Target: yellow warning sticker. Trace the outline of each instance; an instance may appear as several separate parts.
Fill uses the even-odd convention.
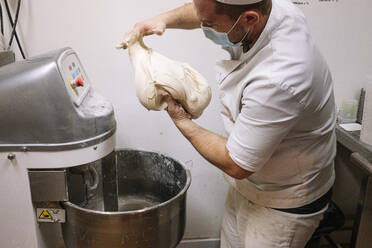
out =
[[[51,221],[52,217],[48,211],[47,210],[43,210],[43,211],[39,217],[39,219],[50,219]]]

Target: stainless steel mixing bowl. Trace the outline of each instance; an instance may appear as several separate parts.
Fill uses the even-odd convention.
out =
[[[107,157],[91,165],[86,165],[89,169],[83,167],[81,175],[85,175],[82,185],[90,184],[82,191],[76,176],[76,169],[70,173],[69,189],[70,201],[63,203],[66,210],[67,222],[61,226],[66,248],[175,248],[180,241],[184,233],[185,223],[186,192],[191,182],[190,174],[183,164],[169,157],[158,153],[135,150],[118,150]],[[90,175],[94,179],[87,179]],[[75,197],[80,194],[84,197]]]

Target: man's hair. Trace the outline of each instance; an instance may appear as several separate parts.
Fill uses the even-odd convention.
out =
[[[215,10],[216,14],[223,14],[227,15],[233,20],[234,20],[238,19],[241,14],[246,11],[252,10],[256,10],[260,12],[264,16],[268,15],[271,7],[271,0],[263,0],[259,2],[254,4],[244,5],[234,5],[226,4],[219,2],[215,1]]]

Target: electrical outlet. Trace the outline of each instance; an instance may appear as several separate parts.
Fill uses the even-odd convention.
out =
[[[10,51],[0,51],[0,67],[4,65],[5,65],[15,62],[15,56],[14,52]]]

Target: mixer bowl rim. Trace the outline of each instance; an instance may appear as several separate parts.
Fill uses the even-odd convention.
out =
[[[156,205],[137,210],[123,211],[101,211],[84,208],[77,205],[69,201],[62,202],[64,206],[66,206],[77,209],[84,212],[93,213],[99,215],[122,215],[124,214],[129,215],[133,215],[147,212],[164,207],[165,206],[176,200],[182,196],[186,194],[187,191],[191,184],[191,174],[188,168],[184,164],[184,163],[162,152],[158,152],[150,150],[138,149],[123,148],[121,149],[115,149],[114,152],[127,151],[132,151],[150,153],[155,153],[159,155],[162,155],[173,160],[182,166],[186,174],[187,179],[185,185],[181,191],[176,195],[168,200]]]

